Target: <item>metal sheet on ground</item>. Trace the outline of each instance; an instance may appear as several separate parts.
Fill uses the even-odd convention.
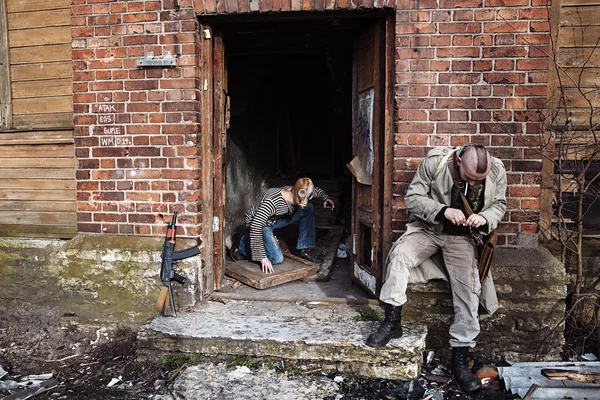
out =
[[[227,264],[225,274],[257,289],[264,289],[292,281],[304,278],[316,273],[318,269],[318,265],[314,264],[310,265],[304,264],[291,259],[286,255],[283,262],[274,266],[274,273],[270,274],[263,273],[261,269],[256,263],[252,263],[246,260],[243,260]]]

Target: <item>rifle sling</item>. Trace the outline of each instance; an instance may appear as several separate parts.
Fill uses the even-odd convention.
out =
[[[455,185],[457,188],[461,197],[462,202],[468,217],[473,214],[472,209],[462,191],[459,184],[460,180],[458,178],[454,163],[454,151],[450,156],[447,162],[447,165],[449,169]],[[467,185],[469,183],[464,183]]]

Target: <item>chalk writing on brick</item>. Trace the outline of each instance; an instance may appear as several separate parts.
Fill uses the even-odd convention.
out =
[[[131,139],[128,137],[110,136],[106,136],[108,137],[104,137],[100,138],[100,144],[103,146],[126,146],[131,145]]]
[[[114,125],[116,118],[116,114],[123,112],[124,108],[123,103],[101,103],[99,104],[94,104],[92,108],[98,115],[98,124],[94,127],[93,131],[95,135],[100,135],[105,137],[100,138],[100,146],[128,146],[132,145],[132,139],[129,137],[124,137],[125,131],[124,126]],[[107,97],[105,101],[110,101]]]

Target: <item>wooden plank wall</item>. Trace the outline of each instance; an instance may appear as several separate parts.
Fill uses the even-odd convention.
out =
[[[566,98],[566,103],[571,114],[571,119],[575,127],[589,127],[589,120],[591,115],[598,122],[600,103],[600,0],[561,0],[560,13],[557,60],[559,67],[558,77],[550,77],[550,93],[556,93],[553,89],[562,87]],[[595,111],[594,115],[591,114],[590,102]],[[564,114],[559,118],[559,122],[564,122]]]
[[[0,0],[5,2],[6,18],[8,30],[8,59],[10,67],[10,81],[12,105],[12,124],[10,129],[0,132],[0,236],[41,237],[73,237],[76,233],[76,189],[73,132],[72,74],[70,0]]]

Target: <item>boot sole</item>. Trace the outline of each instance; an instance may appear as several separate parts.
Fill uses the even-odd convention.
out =
[[[386,346],[392,339],[396,339],[402,337],[403,335],[403,331],[401,331],[393,335],[384,343],[380,344],[370,343],[368,339],[367,340],[365,343],[367,346],[374,348],[381,348]]]

